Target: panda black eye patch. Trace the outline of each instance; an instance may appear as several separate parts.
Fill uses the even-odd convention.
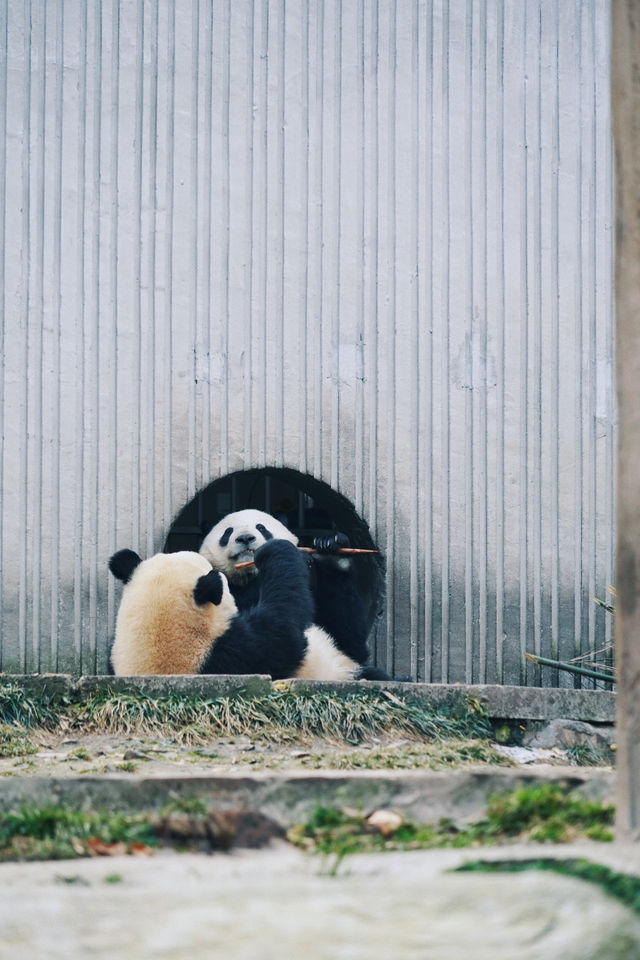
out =
[[[219,546],[224,547],[228,545],[231,536],[233,532],[233,527],[228,527],[220,538],[219,542]]]
[[[269,540],[273,539],[273,535],[264,525],[260,523],[256,525],[256,529],[262,534],[265,540]]]

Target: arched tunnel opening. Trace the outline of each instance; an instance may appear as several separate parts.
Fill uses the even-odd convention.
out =
[[[163,551],[198,550],[206,534],[225,514],[248,508],[263,510],[279,519],[298,537],[301,546],[312,546],[314,537],[340,531],[347,535],[353,548],[376,549],[368,526],[348,500],[323,481],[289,468],[256,468],[232,473],[213,481],[197,493],[195,497],[182,508],[171,526]],[[384,560],[380,554],[354,556],[353,564],[358,590],[362,599],[368,633],[382,611],[384,599]]]

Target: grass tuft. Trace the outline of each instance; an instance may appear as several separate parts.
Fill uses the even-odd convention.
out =
[[[22,757],[36,753],[38,748],[31,742],[23,728],[18,728],[9,724],[0,724],[0,758],[15,757]]]
[[[19,860],[64,859],[91,855],[98,845],[110,846],[116,844],[122,845],[125,853],[133,844],[142,844],[146,847],[157,845],[148,817],[76,811],[59,807],[43,807],[23,806],[18,810],[0,814],[0,861]]]
[[[0,724],[19,726],[29,728],[42,728],[51,729],[57,725],[61,710],[67,705],[65,700],[61,705],[54,695],[42,690],[34,694],[30,693],[18,684],[0,684]]]
[[[610,750],[610,756],[605,759],[603,752],[598,750],[588,743],[576,744],[567,749],[567,756],[570,762],[577,766],[602,766],[610,764],[615,756],[614,752]]]
[[[237,697],[220,699],[167,697],[153,698],[141,694],[96,696],[78,709],[77,724],[102,731],[142,735],[178,733],[183,741],[194,743],[209,741],[212,737],[257,736],[269,741],[286,741],[306,736],[340,740],[357,745],[378,735],[391,733],[417,739],[442,740],[449,738],[488,737],[490,733],[488,720],[472,710],[462,717],[455,718],[407,701],[392,702],[377,694],[361,694],[338,697],[326,693],[307,696],[275,691],[267,696],[258,698]]]
[[[594,840],[607,841],[614,839],[608,828],[613,822],[615,808],[584,799],[575,792],[565,792],[558,785],[545,784],[524,787],[511,792],[495,795],[489,799],[486,817],[469,825],[459,826],[447,818],[429,826],[406,821],[388,837],[368,824],[364,815],[320,806],[307,823],[292,828],[287,835],[291,842],[310,851],[342,857],[349,853],[359,852],[477,846],[507,842],[514,839],[561,843],[583,836]]]
[[[566,793],[556,784],[546,783],[522,788],[511,793],[496,795],[491,798],[488,805],[487,818],[490,829],[510,837],[529,833],[530,839],[540,842],[564,842],[572,838],[571,834],[577,832],[584,833],[586,829],[607,827],[613,824],[615,807],[586,799],[574,791]]]
[[[160,845],[178,850],[211,852],[215,850],[228,850],[232,845],[256,848],[284,835],[283,827],[260,813],[238,809],[217,810],[208,808],[200,802],[185,800],[175,803],[158,812],[148,810],[135,814],[120,814],[71,810],[66,808],[25,806],[0,815],[0,861],[55,860],[94,856],[147,855]]]
[[[332,753],[313,753],[301,759],[301,765],[308,768],[350,770],[366,769],[379,770],[421,769],[438,770],[480,764],[488,764],[506,766],[513,766],[514,762],[497,751],[488,743],[482,740],[466,740],[448,739],[422,743],[413,743],[389,746],[363,751]]]

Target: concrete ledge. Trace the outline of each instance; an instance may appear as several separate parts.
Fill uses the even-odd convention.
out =
[[[91,676],[74,677],[66,674],[36,674],[30,675],[0,674],[0,690],[3,685],[15,685],[23,687],[29,693],[50,696],[53,701],[64,698],[78,701],[98,692],[109,690],[115,693],[142,693],[148,696],[158,697],[167,695],[218,698],[236,696],[259,697],[268,695],[273,689],[271,678],[265,675],[229,675],[219,676],[205,675],[141,676],[137,677]]]
[[[0,684],[18,684],[31,692],[42,691],[55,698],[60,697],[78,699],[108,688],[117,692],[142,692],[150,696],[175,695],[217,697],[240,696],[265,696],[275,689],[301,695],[313,695],[320,692],[345,696],[366,690],[379,690],[403,696],[429,707],[444,709],[454,714],[465,712],[470,699],[478,702],[492,719],[547,721],[562,718],[610,724],[615,722],[615,693],[606,691],[490,685],[461,685],[410,683],[372,681],[340,683],[300,680],[272,681],[267,676],[161,676],[139,677],[88,676],[77,678],[57,674],[25,675],[0,674]]]
[[[316,771],[300,774],[261,772],[234,775],[157,777],[111,775],[68,778],[17,777],[0,782],[0,810],[9,810],[24,805],[63,805],[71,808],[131,812],[160,809],[175,799],[200,798],[210,807],[220,809],[238,808],[259,811],[287,827],[306,820],[317,805],[350,807],[367,812],[383,807],[390,807],[419,822],[430,823],[446,817],[462,822],[484,816],[489,795],[532,784],[557,783],[566,790],[575,789],[594,800],[613,803],[615,798],[615,773],[601,769],[542,767],[519,769],[488,767],[451,771],[361,771],[350,773]]]
[[[466,711],[469,699],[477,701],[492,719],[535,720],[541,721],[566,718],[595,723],[613,723],[615,719],[615,693],[607,691],[600,691],[516,686],[407,683],[372,681],[338,684],[326,682],[299,680],[277,681],[275,686],[297,693],[332,692],[343,695],[353,694],[364,687],[389,691],[432,707],[446,709],[454,713]]]
[[[5,686],[16,686],[21,687],[29,694],[49,697],[53,702],[65,698],[71,698],[74,686],[74,680],[70,675],[62,674],[16,674],[0,673],[0,690]]]
[[[272,690],[272,682],[270,676],[252,675],[227,675],[223,676],[201,675],[175,675],[170,677],[153,675],[155,676],[125,677],[84,676],[73,682],[73,699],[82,699],[97,692],[109,689],[116,693],[135,693],[140,692],[151,697],[157,697],[170,695],[214,698],[220,698],[237,696],[260,697],[267,696]]]

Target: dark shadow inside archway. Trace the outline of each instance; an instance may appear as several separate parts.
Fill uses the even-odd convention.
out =
[[[214,481],[200,491],[180,512],[171,526],[164,548],[165,553],[188,549],[197,551],[204,537],[217,521],[229,513],[248,508],[259,509],[275,516],[297,535],[302,546],[311,546],[314,537],[336,530],[346,533],[353,547],[375,549],[368,526],[347,499],[322,481],[289,468],[257,468],[233,473]],[[380,554],[354,557],[353,563],[359,592],[362,597],[368,632],[382,611],[384,599],[384,560]]]

